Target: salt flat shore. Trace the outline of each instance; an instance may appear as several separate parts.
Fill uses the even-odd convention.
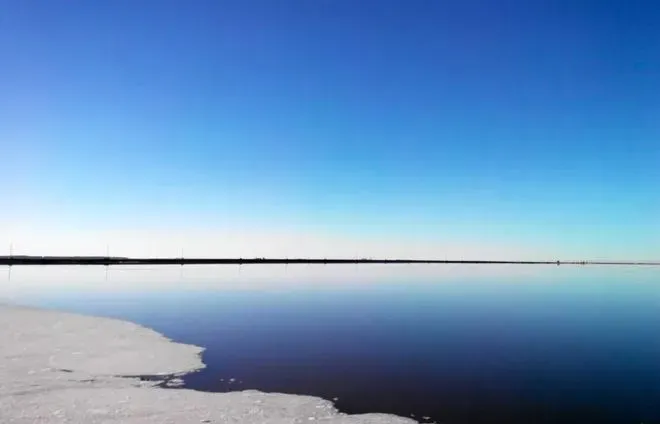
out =
[[[82,423],[86,424],[127,423],[164,423],[168,424],[191,423],[299,423],[320,422],[330,424],[410,424],[418,421],[385,414],[346,415],[336,410],[332,402],[315,397],[261,392],[252,390],[226,393],[208,393],[179,388],[159,388],[163,381],[177,381],[175,377],[204,368],[201,358],[202,348],[173,342],[157,332],[130,322],[6,304],[0,304],[0,423],[7,424]]]

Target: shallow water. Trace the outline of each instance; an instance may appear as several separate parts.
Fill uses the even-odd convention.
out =
[[[226,267],[182,267],[106,269],[99,267],[13,268],[11,279],[0,284],[0,295],[24,303],[126,319],[151,327],[178,341],[204,346],[206,369],[185,379],[189,388],[214,391],[252,389],[338,398],[337,406],[345,412],[387,412],[440,423],[582,423],[660,423],[660,269],[623,267],[471,266],[378,266]]]

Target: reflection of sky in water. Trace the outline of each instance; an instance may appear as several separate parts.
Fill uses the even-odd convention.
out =
[[[249,266],[234,275],[222,275],[228,268],[193,269],[176,267],[151,271],[111,271],[107,282],[101,268],[46,268],[51,277],[32,275],[20,269],[4,287],[16,300],[129,319],[156,329],[177,340],[205,346],[206,371],[187,377],[190,386],[211,390],[248,388],[339,397],[339,407],[353,412],[379,411],[406,414],[413,412],[447,422],[501,422],[595,420],[602,422],[637,422],[660,419],[660,341],[657,326],[660,321],[660,289],[655,282],[660,269],[568,267],[508,268],[486,267],[450,274],[440,268],[436,277],[417,268],[407,269],[418,278],[406,278],[393,271],[394,278],[383,278],[382,269],[318,267],[314,276],[299,274],[300,270],[272,270],[272,277],[250,276]],[[158,278],[173,283],[159,286],[146,283]],[[65,288],[60,282],[69,278],[80,282]],[[219,380],[237,378],[233,386]],[[494,277],[484,276],[492,269]]]

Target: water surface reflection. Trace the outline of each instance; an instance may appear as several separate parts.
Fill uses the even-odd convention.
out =
[[[186,378],[187,386],[201,390],[220,391],[246,388],[338,398],[338,407],[348,412],[387,412],[428,417],[442,423],[483,423],[652,422],[660,420],[660,340],[657,326],[660,321],[660,293],[657,269],[570,267],[479,267],[380,266],[356,268],[350,267],[263,268],[209,267],[110,270],[107,281],[101,268],[60,268],[16,269],[1,294],[21,302],[128,319],[153,328],[174,339],[207,347],[204,358],[209,368]]]

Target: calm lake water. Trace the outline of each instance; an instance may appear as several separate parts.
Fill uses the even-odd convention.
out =
[[[660,268],[511,266],[346,266],[308,267],[187,267],[112,269],[97,268],[12,268],[11,280],[0,280],[0,296],[19,302],[129,320],[151,327],[175,340],[206,347],[203,359],[208,368],[185,378],[188,388],[211,391],[250,389],[338,398],[337,408],[348,413],[383,412],[448,424],[479,423],[660,423]]]

